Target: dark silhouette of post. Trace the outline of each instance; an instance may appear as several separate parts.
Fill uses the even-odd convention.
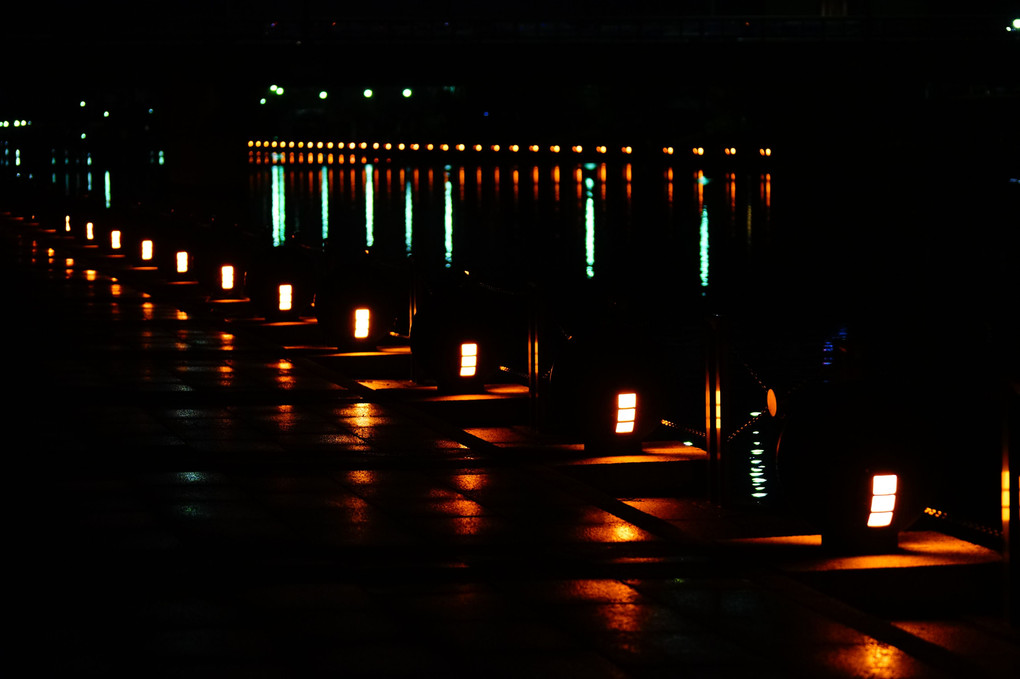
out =
[[[710,497],[713,502],[722,502],[726,500],[725,485],[725,458],[722,431],[723,417],[722,400],[724,396],[723,382],[724,370],[725,342],[722,322],[719,316],[713,315],[707,320],[705,330],[705,415],[706,449],[708,456],[709,483]]]

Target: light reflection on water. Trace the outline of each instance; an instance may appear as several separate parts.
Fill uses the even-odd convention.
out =
[[[707,249],[721,225],[709,220],[714,201],[733,224],[738,213],[746,217],[740,238],[749,249],[751,234],[768,231],[755,225],[770,221],[771,174],[746,177],[733,172],[720,172],[720,190],[715,194],[704,169],[693,172],[693,205],[676,202],[674,168],[646,168],[628,163],[612,168],[606,162],[580,164],[400,166],[368,164],[359,167],[252,165],[250,187],[255,223],[272,224],[272,242],[275,246],[293,238],[314,249],[328,243],[349,250],[368,248],[374,255],[394,260],[411,256],[427,268],[470,270],[475,274],[501,280],[517,277],[545,280],[595,280],[607,285],[666,284],[674,294],[703,293],[708,286],[710,268],[714,285],[725,247]],[[300,175],[314,173],[319,177],[299,190]],[[522,191],[523,176],[530,178],[530,191]],[[502,191],[504,180],[510,182],[510,191]]]

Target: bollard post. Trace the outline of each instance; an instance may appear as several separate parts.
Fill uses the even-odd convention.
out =
[[[529,397],[529,416],[531,427],[537,429],[540,424],[540,373],[539,350],[539,296],[536,290],[532,288],[529,295],[528,308],[528,375]]]
[[[1017,558],[1020,553],[1020,530],[1016,530],[1020,516],[1020,507],[1018,501],[1020,494],[1020,443],[1017,438],[1020,433],[1020,381],[1015,380],[1005,388],[1004,397],[1006,401],[1003,424],[1002,477],[1002,516],[1005,590],[1006,616],[1010,625],[1017,626],[1020,622],[1020,563]]]
[[[708,460],[710,500],[720,503],[726,500],[724,468],[725,464],[722,431],[723,367],[724,343],[721,319],[717,314],[707,320],[705,339],[705,412],[706,449]]]
[[[414,318],[417,311],[418,279],[418,274],[415,260],[412,256],[408,258],[409,276],[408,322],[407,327],[407,332],[408,338],[412,337]],[[417,381],[418,375],[414,353],[412,350],[410,358],[410,380]]]

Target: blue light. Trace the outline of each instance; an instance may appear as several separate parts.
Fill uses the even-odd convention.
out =
[[[373,175],[373,166],[370,164],[365,164],[365,197],[366,203],[365,207],[366,229],[366,247],[371,248],[374,243],[374,198]]]
[[[328,168],[323,164],[320,174],[321,214],[322,220],[322,229],[321,234],[324,242],[328,239],[329,223],[329,195],[330,191],[329,187]]]
[[[412,254],[413,232],[413,199],[411,182],[407,180],[405,190],[405,250],[408,255]]]
[[[594,182],[590,177],[585,179],[586,195],[585,220],[586,273],[587,277],[590,279],[594,277],[595,247],[595,232],[594,205],[593,190]]]
[[[285,237],[285,182],[283,166],[273,165],[271,169],[271,179],[272,183],[271,196],[272,235],[274,247],[280,246],[284,241]]]
[[[709,283],[709,225],[708,210],[706,205],[702,210],[700,229],[700,279],[702,287],[708,287]]]
[[[445,265],[447,269],[452,266],[453,243],[453,186],[450,177],[449,165],[444,173],[445,205],[444,221],[445,233]]]

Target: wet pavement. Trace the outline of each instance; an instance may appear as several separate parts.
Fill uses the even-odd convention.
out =
[[[1018,632],[1005,621],[1003,561],[997,552],[924,529],[902,535],[898,554],[833,558],[789,520],[710,503],[699,489],[705,463],[702,451],[673,443],[632,456],[600,457],[518,426],[464,426],[427,393],[390,374],[386,383],[355,380],[343,372],[344,358],[314,346],[314,327],[231,319],[185,289],[159,285],[157,276],[46,231],[34,222],[4,215],[1,226],[8,397],[4,406],[8,556],[9,663],[26,675],[212,677],[340,676],[345,677],[1011,677],[1020,675]]]

